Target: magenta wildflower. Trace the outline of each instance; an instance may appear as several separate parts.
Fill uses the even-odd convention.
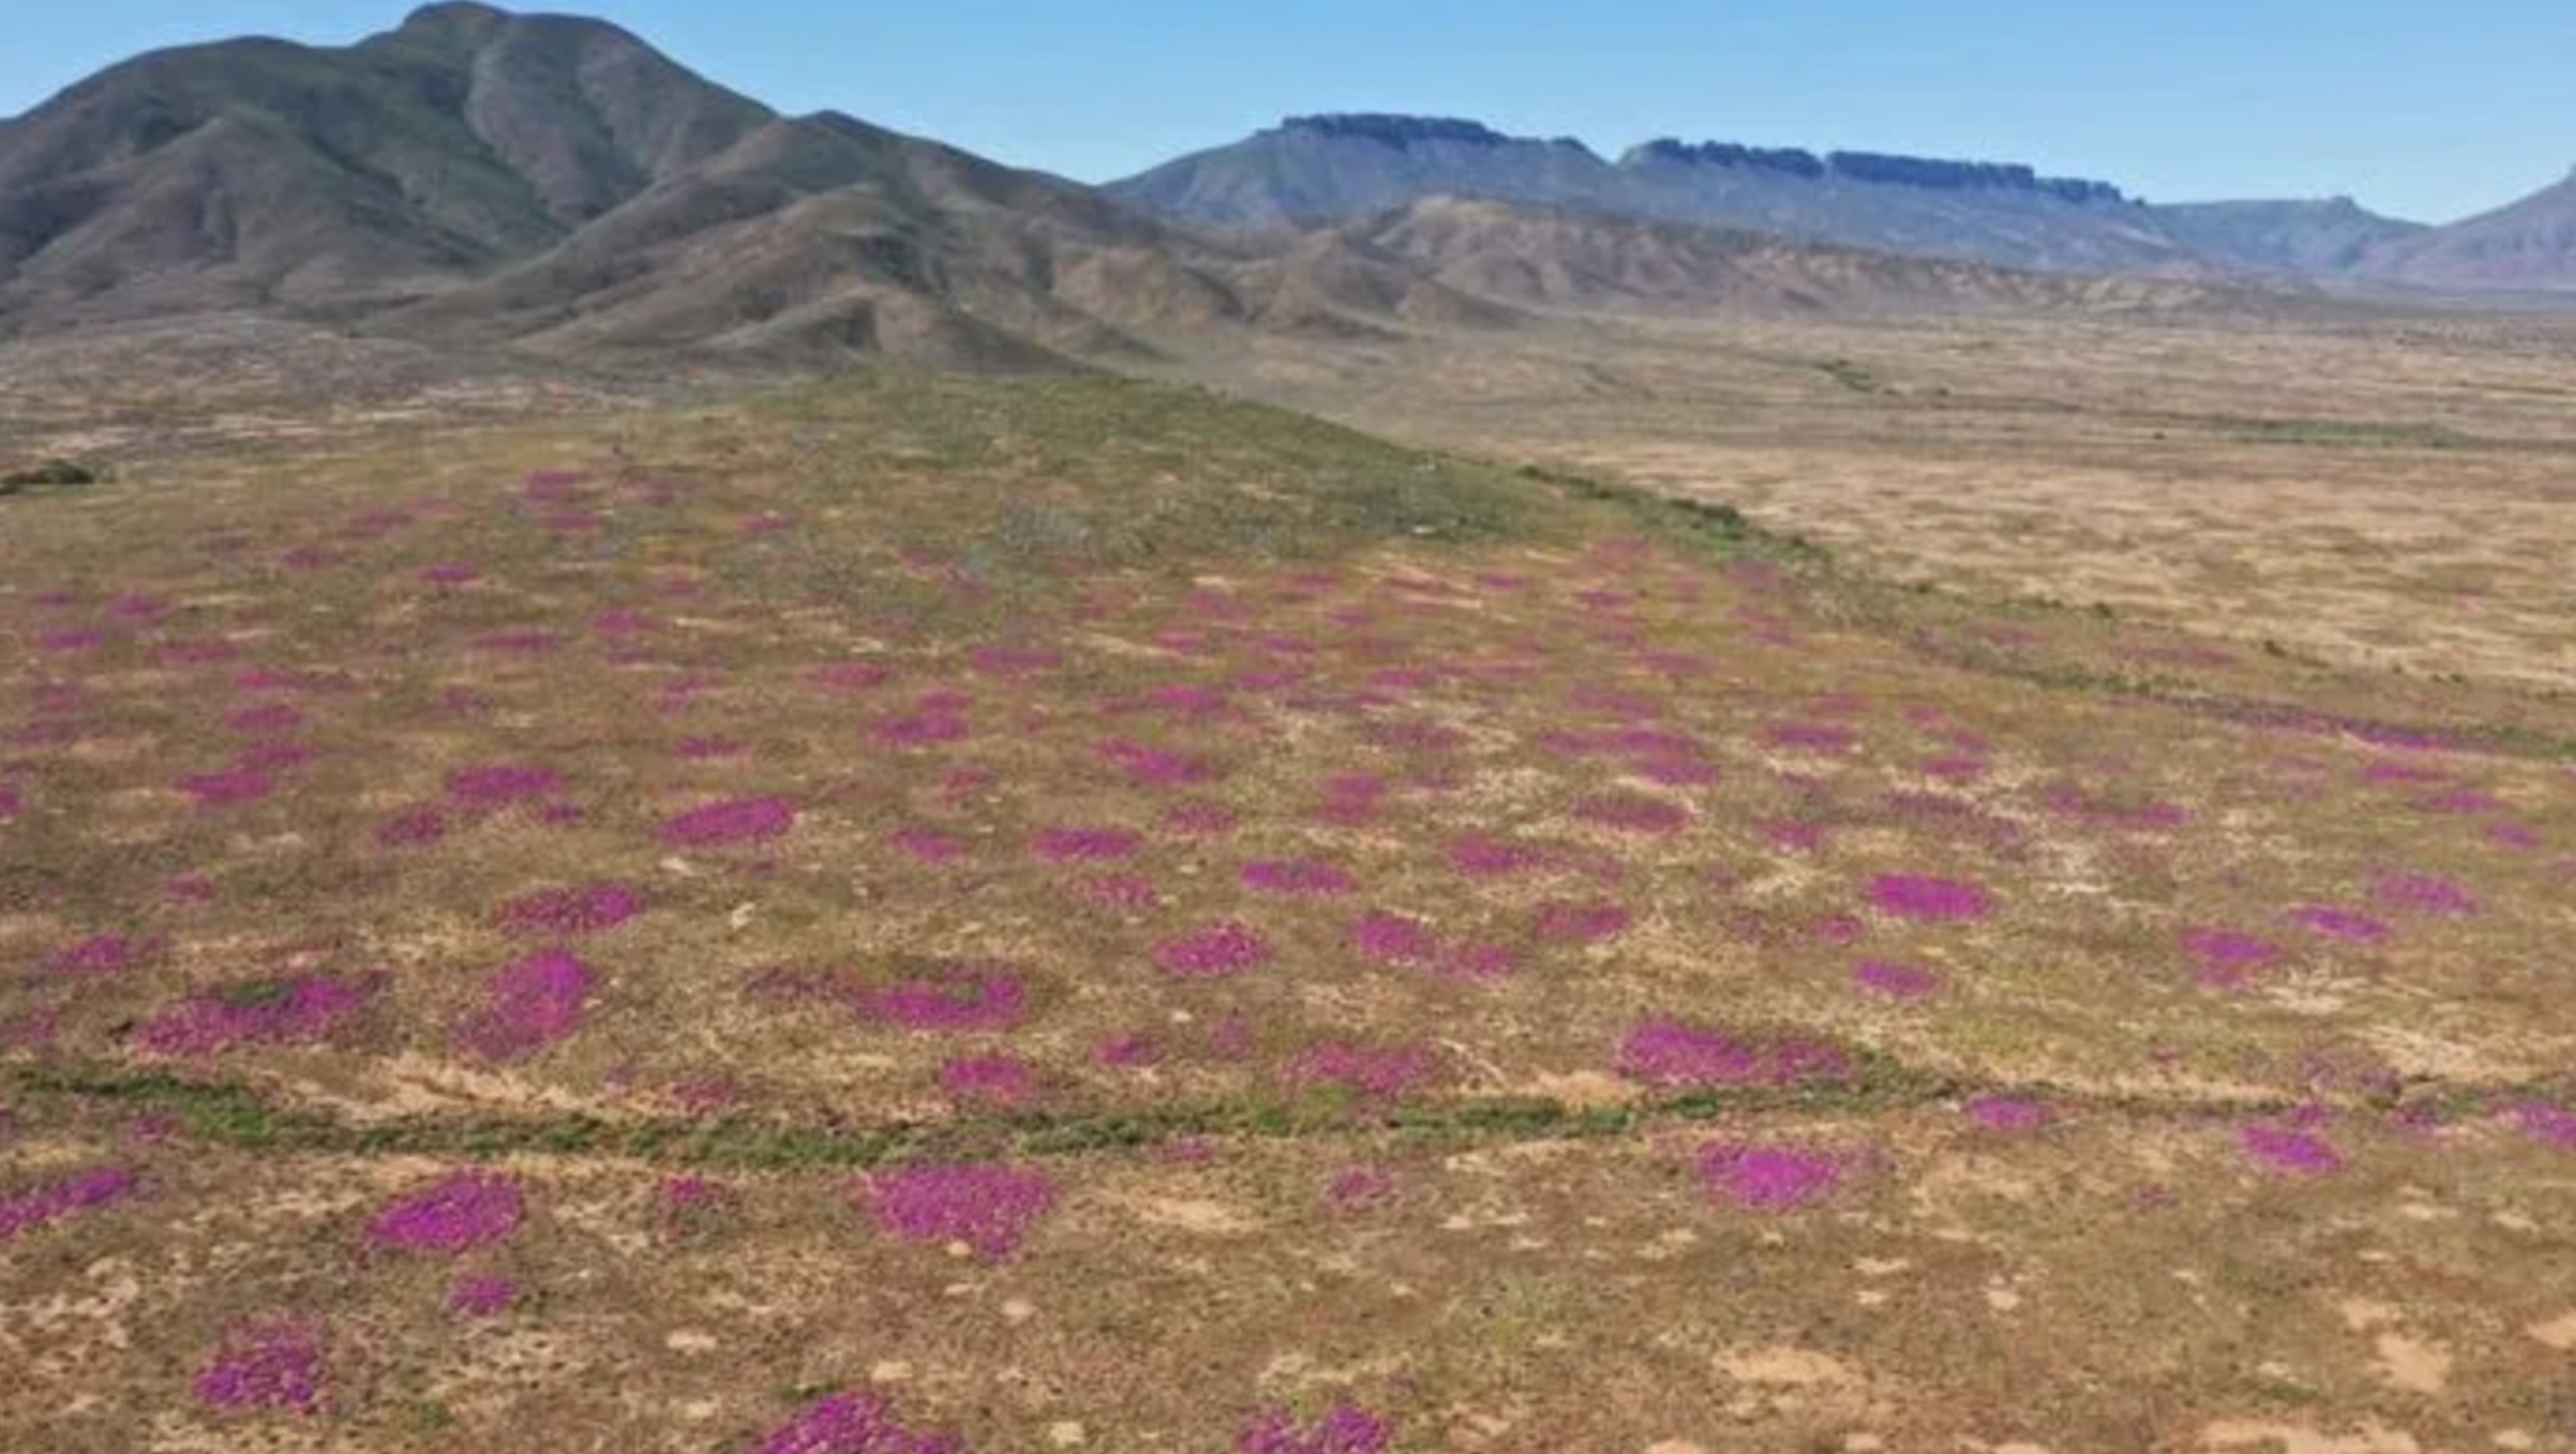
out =
[[[1132,857],[1141,848],[1141,839],[1135,833],[1114,829],[1089,828],[1051,830],[1041,834],[1033,847],[1038,858],[1053,862],[1118,860]]]
[[[888,1402],[874,1393],[846,1393],[824,1398],[763,1438],[754,1454],[964,1454],[966,1444],[956,1435],[916,1433],[901,1426]]]
[[[1657,1019],[1642,1023],[1621,1042],[1617,1067],[1626,1078],[1648,1085],[1671,1088],[1704,1088],[1763,1085],[1784,1086],[1848,1079],[1851,1069],[1845,1053],[1822,1042],[1749,1040],[1677,1021]]]
[[[1000,1109],[1016,1109],[1033,1103],[1040,1094],[1036,1075],[1024,1062],[1005,1056],[956,1058],[941,1064],[938,1077],[943,1090],[961,1103]]]
[[[493,1173],[469,1170],[456,1172],[382,1210],[371,1223],[366,1236],[370,1244],[383,1249],[455,1255],[511,1237],[525,1220],[525,1196],[514,1182]]]
[[[1354,931],[1355,946],[1362,957],[1381,964],[1394,965],[1418,965],[1431,960],[1437,952],[1437,944],[1429,929],[1416,920],[1383,911],[1372,910],[1362,917]]]
[[[773,798],[723,800],[678,815],[666,823],[661,836],[667,844],[685,847],[719,847],[769,841],[783,836],[793,827],[797,813],[786,801]]]
[[[1662,834],[1679,831],[1691,822],[1691,814],[1682,805],[1664,799],[1638,795],[1608,795],[1581,800],[1572,807],[1572,815],[1579,820],[1621,831]]]
[[[210,1364],[197,1375],[193,1388],[200,1401],[223,1414],[286,1412],[309,1416],[320,1412],[327,1374],[319,1334],[305,1323],[280,1321],[239,1324],[227,1331]]]
[[[1837,1157],[1793,1147],[1746,1145],[1720,1141],[1704,1145],[1698,1156],[1698,1172],[1702,1183],[1711,1193],[1756,1210],[1789,1211],[1820,1201],[1839,1189],[1845,1174]]]
[[[627,922],[643,912],[644,902],[636,892],[620,885],[602,884],[533,892],[503,906],[497,917],[503,927],[514,934],[530,937],[564,937],[604,932]]]
[[[450,1312],[469,1319],[490,1319],[506,1314],[516,1307],[520,1298],[519,1286],[509,1279],[491,1276],[469,1276],[458,1279],[451,1288],[446,1305]]]
[[[592,979],[590,967],[565,951],[549,950],[505,967],[493,977],[484,1011],[464,1027],[461,1038],[468,1048],[488,1059],[503,1062],[521,1061],[572,1035],[579,1028]]]
[[[943,968],[861,995],[855,1004],[860,1017],[921,1031],[992,1031],[1012,1028],[1028,1013],[1028,995],[1020,977],[1004,968],[960,965]]]
[[[1328,1207],[1340,1214],[1351,1215],[1382,1207],[1398,1199],[1399,1189],[1395,1178],[1381,1167],[1363,1165],[1347,1168],[1333,1175],[1326,1184],[1324,1198]]]
[[[549,797],[561,791],[564,785],[561,775],[549,769],[518,766],[483,766],[456,770],[447,776],[445,784],[448,796],[455,805],[471,810],[493,810],[529,800]]]
[[[434,808],[423,807],[405,811],[388,820],[375,831],[375,841],[381,848],[398,849],[427,847],[444,840],[450,831],[449,821],[442,812]]]
[[[1215,978],[1233,975],[1266,963],[1273,956],[1269,944],[1255,931],[1242,923],[1230,921],[1210,925],[1159,945],[1154,952],[1155,962],[1170,975],[1187,978]]]
[[[1254,1416],[1237,1440],[1237,1454],[1388,1454],[1393,1446],[1393,1428],[1387,1421],[1347,1401],[1335,1405],[1310,1425],[1301,1425],[1289,1411],[1273,1407]]]
[[[2475,914],[2478,907],[2474,898],[2463,888],[2451,880],[2423,874],[2400,873],[2383,876],[2373,885],[2373,897],[2379,905],[2391,911],[2434,917],[2463,917]]]
[[[1624,907],[1607,901],[1589,902],[1550,901],[1537,907],[1535,928],[1539,936],[1550,941],[1590,945],[1606,943],[1619,938],[1632,926],[1632,916]]]
[[[2295,1174],[2318,1175],[2340,1171],[2345,1164],[2343,1157],[2321,1138],[2305,1132],[2276,1127],[2248,1126],[2241,1131],[2241,1147],[2251,1159],[2270,1168]]]
[[[1913,1000],[1931,997],[1939,992],[1942,983],[1938,976],[1920,967],[1882,962],[1865,962],[1855,969],[1852,976],[1854,985],[1862,991],[1897,1000]]]
[[[277,1044],[301,1043],[325,1039],[368,1004],[380,982],[310,975],[284,980],[256,981],[204,991],[144,1022],[135,1033],[135,1043],[148,1052],[170,1056],[212,1056],[252,1043]]]
[[[2517,1108],[2514,1115],[2517,1125],[2526,1135],[2543,1144],[2562,1150],[2576,1150],[2576,1115],[2564,1109],[2544,1103],[2534,1102]]]
[[[1870,899],[1881,911],[1899,918],[1939,921],[1964,921],[1984,918],[1992,908],[1991,894],[1976,885],[1934,877],[1909,875],[1884,875],[1872,882]]]
[[[1399,1101],[1425,1085],[1435,1070],[1429,1056],[1419,1049],[1367,1047],[1346,1040],[1330,1039],[1315,1044],[1298,1053],[1285,1068],[1282,1078],[1292,1087],[1302,1089],[1322,1088],[1343,1090],[1371,1100]]]
[[[2201,964],[2200,983],[2211,988],[2232,988],[2242,985],[2250,973],[2278,961],[2281,952],[2267,941],[2237,932],[2211,929],[2187,931],[2183,937],[2184,948]]]
[[[134,967],[153,955],[160,947],[157,941],[138,940],[122,935],[109,934],[95,936],[56,952],[45,961],[43,967],[45,973],[58,976],[85,977],[117,973]]]
[[[1098,750],[1103,759],[1123,771],[1140,785],[1158,788],[1178,787],[1207,781],[1215,775],[1208,765],[1167,752],[1128,741],[1114,740],[1100,745]]]
[[[134,1194],[138,1182],[133,1172],[120,1168],[99,1168],[40,1186],[34,1190],[0,1200],[0,1243],[20,1234],[70,1217],[103,1209]]]
[[[864,1177],[859,1192],[883,1231],[914,1241],[962,1242],[989,1261],[1007,1258],[1019,1248],[1030,1229],[1052,1211],[1060,1198],[1054,1182],[1043,1173],[1000,1165],[911,1166]]]
[[[2042,1102],[2005,1096],[1986,1096],[1969,1101],[1962,1110],[1971,1122],[1987,1130],[2001,1132],[2020,1132],[2036,1130],[2046,1126],[2054,1117],[2052,1110]]]
[[[1475,877],[1497,877],[1517,873],[1536,866],[1544,861],[1543,855],[1534,848],[1479,836],[1471,836],[1454,841],[1448,850],[1451,863],[1460,872]]]
[[[889,835],[889,841],[897,850],[919,862],[933,864],[951,863],[965,856],[969,846],[961,840],[929,829],[911,827],[897,830]]]
[[[201,809],[215,809],[245,805],[265,799],[274,792],[276,784],[271,774],[252,768],[237,767],[213,773],[193,775],[182,780],[180,789],[196,800]]]
[[[2332,905],[2305,905],[2292,910],[2286,915],[2290,920],[2323,937],[2350,943],[2377,943],[2389,937],[2390,930],[2384,923],[2354,910]]]

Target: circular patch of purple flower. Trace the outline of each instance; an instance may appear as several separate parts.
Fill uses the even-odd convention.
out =
[[[2183,934],[2183,947],[2200,964],[2199,983],[2209,988],[2237,988],[2246,983],[2252,973],[2279,961],[2280,951],[2268,941],[2234,931],[2196,928]]]
[[[1872,882],[1869,893],[1870,901],[1882,912],[1900,919],[1955,922],[1980,920],[1992,912],[1993,898],[1983,887],[1959,881],[1920,875],[1882,875]]]
[[[1822,1201],[1840,1189],[1846,1175],[1840,1157],[1799,1147],[1714,1141],[1703,1146],[1697,1156],[1697,1173],[1705,1190],[1745,1208],[1767,1211],[1791,1211]]]
[[[2373,898],[2382,908],[2395,912],[2430,917],[2468,917],[2478,912],[2477,902],[2462,886],[2446,878],[2416,873],[2397,873],[2381,877],[2373,886]]]
[[[460,1037],[465,1046],[486,1059],[507,1063],[526,1059],[572,1035],[580,1025],[593,976],[588,965],[562,950],[549,950],[504,967],[493,976],[484,1010],[465,1026]]]
[[[216,1056],[247,1044],[300,1044],[324,1040],[366,1007],[382,983],[375,978],[350,980],[323,975],[304,975],[281,980],[259,981],[203,991],[147,1020],[135,1031],[135,1043],[148,1053],[178,1057]]]
[[[2304,905],[2290,910],[2286,916],[2291,921],[2322,937],[2348,943],[2365,944],[2383,942],[2391,932],[2386,924],[2358,911],[2336,905]]]
[[[1985,1096],[1968,1101],[1962,1111],[1972,1123],[1985,1130],[2007,1133],[2034,1131],[2049,1125],[2055,1117],[2053,1110],[2041,1101],[2005,1096]]]
[[[1011,1029],[1025,1017],[1029,1006],[1026,986],[1018,975],[1004,968],[960,965],[946,967],[861,994],[855,1002],[861,1018],[919,1031],[995,1031]]]
[[[492,1276],[467,1276],[456,1281],[449,1292],[447,1306],[450,1313],[476,1320],[496,1318],[513,1310],[521,1299],[518,1284],[508,1279]]]
[[[1271,1408],[1254,1415],[1236,1441],[1237,1454],[1387,1454],[1393,1447],[1394,1430],[1390,1422],[1348,1401],[1338,1403],[1310,1423],[1301,1423],[1288,1409]]]
[[[1854,986],[1863,992],[1897,1000],[1918,1000],[1932,997],[1940,991],[1943,983],[1936,974],[1916,966],[1884,962],[1863,962],[1852,972]]]
[[[108,1167],[95,1169],[55,1181],[15,1196],[0,1198],[0,1242],[66,1218],[102,1210],[134,1195],[138,1184],[134,1172],[121,1168]]]
[[[754,1454],[963,1454],[967,1446],[962,1438],[951,1434],[924,1434],[907,1429],[898,1422],[890,1404],[879,1395],[864,1392],[839,1394],[824,1398],[763,1437]]]
[[[1185,978],[1224,978],[1270,963],[1270,943],[1248,925],[1224,920],[1154,946],[1154,961],[1167,973]]]
[[[298,1321],[283,1320],[239,1324],[226,1332],[210,1363],[197,1375],[193,1387],[199,1401],[218,1412],[232,1415],[273,1412],[311,1416],[320,1412],[325,1394],[326,1368],[320,1336],[312,1326]]]
[[[681,847],[723,847],[770,841],[785,836],[795,824],[796,812],[786,801],[774,798],[750,798],[719,801],[675,816],[666,823],[661,835],[665,843]]]
[[[1042,1172],[994,1164],[916,1166],[878,1172],[863,1179],[857,1191],[882,1231],[908,1240],[931,1242],[962,1242],[987,1261],[1005,1259],[1017,1251],[1034,1225],[1053,1211],[1061,1197],[1055,1182]]]
[[[525,1196],[515,1183],[500,1175],[477,1170],[458,1171],[383,1209],[368,1226],[367,1239],[372,1246],[387,1250],[455,1255],[510,1238],[525,1218]]]
[[[1282,1079],[1293,1089],[1339,1090],[1372,1101],[1392,1102],[1402,1100],[1429,1083],[1435,1067],[1429,1055],[1420,1049],[1371,1047],[1340,1039],[1327,1039],[1310,1046],[1296,1054],[1285,1067]]]
[[[1655,1019],[1639,1025],[1622,1041],[1617,1060],[1619,1072],[1626,1078],[1650,1086],[1675,1089],[1704,1089],[1746,1086],[1790,1086],[1841,1082],[1850,1079],[1853,1069],[1848,1053],[1824,1041],[1747,1038],[1670,1019]]]
[[[2306,1131],[2270,1126],[2246,1126],[2240,1132],[2240,1146],[2248,1157],[2268,1169],[2299,1175],[2322,1175],[2340,1171],[2345,1165],[2344,1158],[2323,1139]]]
[[[46,974],[67,977],[89,977],[118,973],[135,967],[154,955],[160,947],[158,941],[134,939],[125,935],[107,934],[92,937],[56,952],[44,961],[43,968]]]
[[[644,901],[634,890],[619,885],[601,884],[537,891],[510,902],[499,911],[499,922],[509,932],[526,937],[556,937],[594,934],[616,928],[643,913]]]
[[[962,1104],[1006,1110],[1024,1108],[1039,1099],[1040,1090],[1037,1077],[1027,1064],[1008,1056],[960,1057],[943,1063],[937,1073],[942,1090]]]
[[[1039,835],[1034,846],[1036,857],[1049,862],[1122,860],[1134,856],[1142,846],[1138,835],[1124,830],[1096,828],[1052,829]]]

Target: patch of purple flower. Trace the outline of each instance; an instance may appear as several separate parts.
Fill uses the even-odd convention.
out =
[[[1117,740],[1100,744],[1098,751],[1103,759],[1125,772],[1140,785],[1158,788],[1178,787],[1208,781],[1216,775],[1207,765],[1168,752],[1127,741]]]
[[[939,1068],[939,1081],[943,1090],[961,1103],[1004,1109],[1021,1108],[1034,1102],[1040,1093],[1037,1077],[1027,1064],[1006,1056],[952,1058]]]
[[[772,798],[723,800],[677,815],[666,823],[661,834],[664,842],[680,847],[718,847],[769,841],[784,836],[794,826],[796,811],[783,800]]]
[[[1916,966],[1874,961],[1861,964],[1852,973],[1853,984],[1861,991],[1897,1000],[1914,1000],[1928,998],[1940,992],[1942,981],[1933,973]]]
[[[1326,1184],[1324,1195],[1326,1204],[1337,1214],[1352,1215],[1380,1208],[1396,1200],[1399,1192],[1395,1178],[1381,1167],[1362,1165],[1347,1168],[1333,1175]]]
[[[24,800],[20,788],[8,782],[0,782],[0,825],[14,821],[23,811]]]
[[[1357,884],[1345,871],[1333,865],[1311,860],[1278,860],[1251,862],[1240,871],[1241,882],[1248,888],[1277,894],[1299,896],[1339,896],[1355,891]]]
[[[858,1191],[881,1228],[889,1233],[914,1241],[962,1242],[988,1261],[1009,1257],[1020,1247],[1030,1229],[1056,1207],[1060,1195],[1054,1182],[1043,1173],[1003,1165],[923,1165],[881,1172],[864,1178]]]
[[[320,1338],[315,1329],[295,1320],[238,1324],[226,1332],[211,1362],[194,1380],[194,1391],[201,1402],[222,1413],[289,1412],[309,1417],[321,1411],[327,1373]]]
[[[1039,858],[1050,862],[1119,860],[1131,857],[1141,848],[1141,839],[1135,833],[1114,829],[1052,829],[1039,835],[1033,849]]]
[[[592,978],[590,967],[568,953],[554,949],[503,967],[493,978],[484,1010],[463,1028],[461,1039],[468,1048],[488,1059],[500,1062],[522,1061],[575,1033],[581,1021]]]
[[[182,780],[180,789],[193,798],[201,809],[215,809],[245,805],[265,799],[275,791],[276,782],[270,774],[253,768],[237,767],[213,773],[192,775]]]
[[[1618,1057],[1619,1073],[1632,1080],[1656,1087],[1693,1089],[1755,1085],[1784,1086],[1848,1080],[1852,1069],[1846,1053],[1826,1043],[1798,1040],[1762,1042],[1671,1020],[1657,1019],[1641,1024],[1622,1041]]]
[[[510,1279],[492,1276],[468,1276],[459,1279],[452,1285],[447,1301],[448,1311],[462,1317],[479,1320],[495,1318],[512,1311],[520,1300],[520,1288]]]
[[[2384,923],[2353,910],[2333,905],[2306,905],[2290,910],[2286,918],[2320,936],[2349,943],[2377,943],[2389,937],[2390,930]]]
[[[1162,825],[1170,831],[1189,837],[1208,837],[1219,836],[1232,832],[1237,826],[1237,816],[1229,809],[1213,803],[1184,803],[1173,806],[1161,816]]]
[[[138,1184],[134,1173],[122,1168],[96,1168],[13,1197],[0,1198],[0,1242],[73,1215],[99,1211],[133,1195]]]
[[[1720,1141],[1704,1144],[1697,1157],[1697,1172],[1706,1190],[1750,1209],[1787,1212],[1820,1201],[1839,1189],[1845,1176],[1841,1161],[1834,1156],[1794,1147],[1749,1145]]]
[[[1209,925],[1157,946],[1153,953],[1155,961],[1166,973],[1185,978],[1218,978],[1240,973],[1270,961],[1273,950],[1255,930],[1239,922],[1228,921]]]
[[[1437,944],[1429,930],[1417,921],[1387,912],[1372,910],[1361,918],[1354,931],[1354,941],[1360,956],[1377,963],[1392,965],[1417,965],[1429,961],[1437,953]]]
[[[1351,1403],[1341,1401],[1309,1425],[1302,1425],[1288,1410],[1275,1408],[1258,1413],[1247,1425],[1236,1443],[1237,1454],[1387,1454],[1393,1446],[1393,1428],[1387,1421]]]
[[[510,1238],[522,1224],[526,1209],[525,1196],[515,1183],[497,1174],[476,1170],[458,1171],[385,1208],[370,1223],[366,1240],[378,1249],[455,1255]]]
[[[1017,975],[1003,968],[958,965],[920,975],[859,996],[855,1006],[863,1018],[921,1031],[998,1031],[1013,1027],[1027,1014],[1028,1002],[1026,987]]]
[[[2373,886],[2373,897],[2380,906],[2391,911],[2434,917],[2465,917],[2477,913],[2477,902],[2463,887],[2448,879],[2423,874],[2400,873],[2382,876]]]
[[[604,932],[626,923],[644,911],[643,899],[635,891],[620,885],[602,884],[533,892],[507,904],[498,912],[498,922],[509,932],[526,937],[566,937]]]
[[[971,726],[965,718],[952,712],[925,712],[888,720],[876,729],[877,740],[886,745],[896,747],[927,747],[967,741],[972,735]]]
[[[1534,848],[1479,836],[1470,836],[1454,841],[1448,848],[1450,863],[1460,872],[1475,877],[1498,877],[1518,873],[1543,863],[1543,855]]]
[[[2252,971],[2277,963],[2281,952],[2268,941],[2233,931],[2196,928],[2183,934],[2183,946],[2200,964],[2199,982],[2209,988],[2235,988],[2244,984]]]
[[[139,940],[116,933],[92,937],[58,951],[43,961],[43,971],[51,976],[86,977],[117,973],[132,968],[159,951],[159,941]]]
[[[2576,1151],[2576,1115],[2564,1109],[2543,1103],[2530,1103],[2517,1108],[2513,1115],[2520,1130],[2533,1139],[2559,1150]]]
[[[917,1433],[901,1426],[886,1399],[872,1393],[846,1393],[824,1398],[764,1437],[754,1454],[964,1454],[966,1443],[956,1435]]]
[[[1310,1046],[1291,1059],[1282,1076],[1288,1085],[1301,1089],[1323,1088],[1343,1090],[1374,1101],[1397,1101],[1426,1085],[1435,1068],[1426,1052],[1409,1048],[1374,1048],[1332,1038]]]
[[[2306,1132],[2277,1127],[2249,1126],[2241,1130],[2240,1141],[2245,1154],[2260,1164],[2275,1170],[2305,1175],[2322,1175],[2342,1170],[2344,1158],[2322,1139]]]
[[[467,810],[489,811],[503,808],[520,802],[548,797],[560,792],[565,784],[559,774],[549,769],[518,766],[487,766],[459,769],[448,774],[444,784],[450,801]]]
[[[1869,898],[1881,911],[1898,918],[1931,921],[1967,921],[1981,919],[1992,910],[1992,896],[1984,889],[1972,884],[1934,877],[1911,875],[1883,875],[1872,882]]]
[[[259,981],[204,991],[144,1022],[135,1033],[136,1044],[147,1052],[169,1056],[211,1057],[250,1043],[303,1043],[324,1039],[366,1006],[380,985],[375,979],[343,980],[321,975],[306,975],[280,981]]]
[[[1610,942],[1624,934],[1632,925],[1632,916],[1623,906],[1604,901],[1587,903],[1563,901],[1552,901],[1538,906],[1535,918],[1535,930],[1541,938],[1556,942],[1592,945]]]
[[[1571,813],[1577,820],[1620,831],[1662,834],[1680,831],[1690,823],[1692,814],[1682,805],[1661,798],[1629,794],[1616,794],[1583,799],[1572,806]]]

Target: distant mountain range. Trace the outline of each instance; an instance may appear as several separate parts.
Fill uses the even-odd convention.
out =
[[[2347,202],[2145,206],[2102,182],[2044,177],[2018,166],[1656,141],[1610,163],[1577,142],[1512,139],[1474,122],[1383,116],[1312,116],[1097,190],[829,113],[791,118],[698,77],[612,24],[444,2],[345,49],[248,39],[153,53],[109,68],[0,127],[0,338],[187,312],[268,311],[417,336],[588,357],[683,350],[793,363],[877,354],[1012,368],[1144,351],[1185,331],[1221,327],[1348,333],[1419,325],[1506,326],[1535,310],[1614,307],[2180,306],[2208,298],[2211,281],[2248,273],[2509,288],[2576,288],[2576,181],[2473,222],[2436,230],[2376,217]]]

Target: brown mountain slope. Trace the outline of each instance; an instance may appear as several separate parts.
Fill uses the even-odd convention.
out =
[[[398,30],[341,50],[249,39],[159,52],[110,68],[0,127],[0,330],[39,331],[103,319],[241,306],[336,307],[422,293],[543,247],[658,180],[724,149],[770,118],[766,109],[689,74],[615,26],[564,17],[516,17],[484,6],[449,4],[418,11]]]
[[[1756,233],[1711,230],[1479,201],[1435,198],[1343,228],[1337,235],[1349,244],[1421,270],[1430,280],[1456,292],[1519,307],[1557,311],[1706,309],[1852,312],[1933,306],[1994,306],[2159,309],[2197,304],[2218,291],[2203,283],[2141,278],[2091,278],[1812,245]]]
[[[2576,171],[2564,180],[2508,206],[2376,249],[2366,260],[2364,270],[2373,276],[2423,287],[2462,289],[2576,290]]]

